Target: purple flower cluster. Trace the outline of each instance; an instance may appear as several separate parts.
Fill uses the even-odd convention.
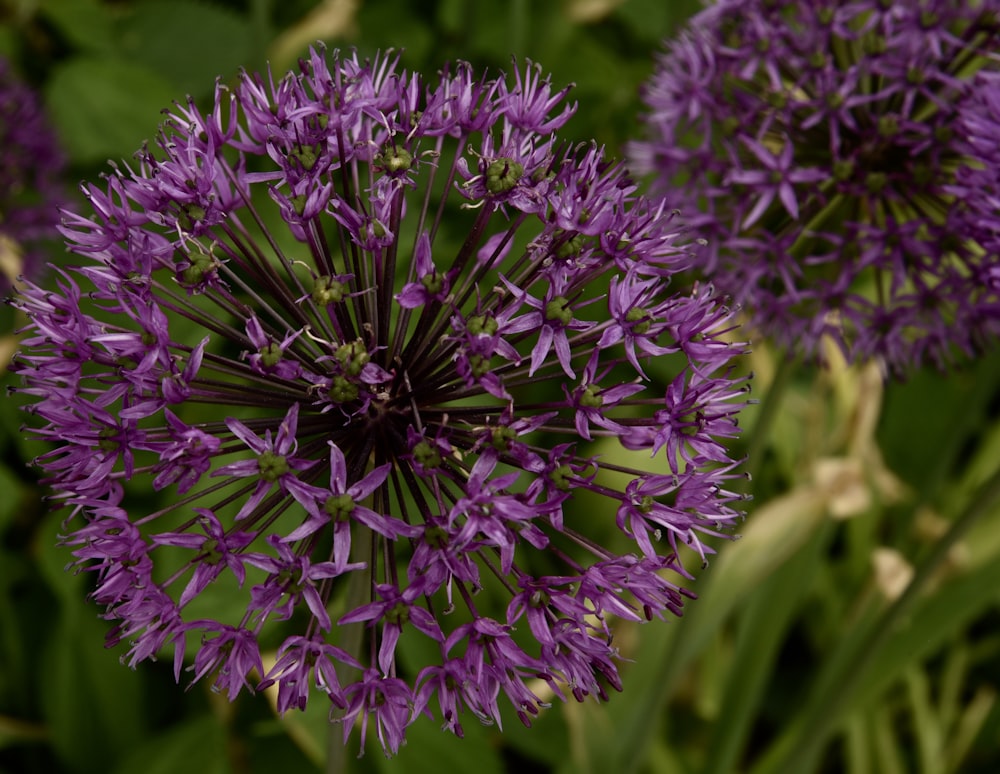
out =
[[[534,66],[488,81],[462,62],[443,71],[435,86],[399,69],[397,59],[314,54],[281,80],[243,74],[232,90],[220,85],[210,112],[185,103],[168,114],[156,146],[85,190],[94,214],[68,217],[63,229],[82,264],[60,272],[54,291],[30,285],[18,303],[31,320],[16,366],[48,450],[38,458],[59,501],[70,509],[65,537],[113,626],[108,643],[125,642],[129,665],[172,650],[176,677],[191,654],[191,672],[234,699],[243,689],[276,686],[279,709],[304,708],[312,695],[323,695],[349,729],[373,721],[385,750],[396,751],[415,716],[435,713],[458,736],[462,711],[499,724],[503,696],[527,723],[549,694],[580,699],[620,687],[610,619],[638,621],[680,612],[686,592],[680,546],[703,558],[712,550],[703,537],[723,534],[738,516],[739,497],[727,485],[739,472],[726,450],[748,387],[731,362],[746,348],[733,340],[732,314],[709,287],[678,295],[667,284],[691,259],[675,245],[668,210],[636,195],[634,183],[596,147],[562,145],[553,134],[574,111]],[[343,646],[345,626],[364,630],[361,652]],[[130,494],[138,484],[161,494],[159,502]],[[408,656],[407,642],[434,657],[423,663]]]
[[[1000,330],[1000,300],[997,293],[998,163],[995,126],[982,121],[996,115],[1000,28],[996,4],[969,0],[862,0],[840,3],[823,0],[721,0],[696,16],[663,56],[645,90],[649,138],[632,144],[630,152],[636,171],[657,175],[652,187],[682,211],[694,233],[708,242],[700,254],[700,273],[743,304],[757,326],[787,347],[815,355],[820,336],[833,335],[850,359],[883,358],[892,371],[902,372],[919,363],[945,364],[957,355],[979,352]],[[966,136],[962,121],[978,122],[981,146]],[[962,118],[969,108],[980,118]]]
[[[979,73],[968,96],[962,104],[957,120],[957,132],[960,139],[963,161],[955,183],[949,190],[956,202],[960,202],[980,227],[978,238],[985,252],[994,258],[986,267],[985,283],[995,299],[1000,293],[1000,260],[995,259],[1000,253],[1000,129],[1000,72],[993,70]]]
[[[42,259],[37,249],[37,241],[58,237],[59,208],[66,203],[60,179],[64,166],[64,159],[35,92],[15,76],[8,63],[0,57],[0,297],[8,293],[14,280],[23,273],[29,276],[36,276]]]

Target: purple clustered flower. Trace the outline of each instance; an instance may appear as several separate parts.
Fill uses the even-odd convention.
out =
[[[11,291],[13,281],[21,275],[36,277],[44,259],[38,249],[38,241],[58,238],[59,208],[67,203],[60,180],[65,160],[36,93],[16,76],[7,61],[0,57],[0,297]]]
[[[692,232],[707,242],[699,254],[699,272],[743,305],[757,327],[788,348],[814,355],[821,336],[832,335],[851,360],[879,357],[897,374],[923,363],[944,364],[982,350],[1000,332],[1000,301],[997,290],[1000,155],[995,146],[1000,30],[996,4],[969,0],[860,0],[842,3],[825,0],[722,0],[693,17],[685,31],[668,46],[644,92],[648,138],[631,144],[630,154],[636,171],[656,174],[652,187],[682,211]]]
[[[37,459],[67,516],[65,541],[94,580],[93,596],[114,624],[107,641],[126,644],[128,664],[171,653],[177,680],[184,667],[233,699],[245,690],[275,686],[281,712],[323,696],[346,728],[375,726],[382,747],[394,753],[417,715],[436,715],[459,736],[463,711],[499,724],[503,697],[527,723],[551,696],[583,698],[620,688],[611,619],[641,621],[679,612],[686,595],[682,545],[703,560],[741,513],[728,483],[740,475],[726,449],[748,388],[732,362],[746,347],[734,338],[733,314],[708,286],[678,295],[667,284],[691,257],[676,245],[668,210],[637,195],[629,176],[597,147],[564,145],[553,134],[574,111],[533,65],[496,79],[479,78],[465,62],[449,66],[433,85],[400,69],[397,58],[314,53],[279,80],[243,74],[233,89],[220,85],[208,113],[189,102],[169,111],[156,145],[84,189],[94,213],[68,216],[62,228],[81,264],[59,272],[52,290],[29,284],[17,304],[31,318],[15,365],[47,451]],[[415,639],[435,655],[427,664],[399,657]],[[161,494],[151,506],[127,495],[136,484]],[[344,644],[346,626],[364,632],[360,653]],[[224,616],[212,593],[241,603]]]
[[[1000,71],[990,70],[978,74],[967,98],[963,102],[956,122],[963,155],[962,165],[949,192],[967,208],[969,214],[980,226],[979,240],[987,254],[994,256],[1000,255],[1000,130]],[[1000,294],[1000,260],[993,259],[986,268],[985,283],[994,295]]]

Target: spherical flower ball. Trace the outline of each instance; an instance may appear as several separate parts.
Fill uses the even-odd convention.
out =
[[[7,61],[0,57],[0,296],[6,296],[19,275],[37,277],[45,258],[38,249],[40,241],[58,239],[59,207],[67,204],[61,182],[65,160],[43,110],[38,94],[15,75]]]
[[[832,2],[825,0],[722,0],[695,16],[677,39],[670,41],[645,89],[647,137],[632,144],[630,154],[636,171],[656,175],[651,186],[682,211],[693,234],[707,243],[699,255],[699,272],[743,304],[756,326],[796,354],[817,355],[820,337],[832,335],[851,360],[879,358],[897,374],[927,362],[941,366],[984,349],[1000,329],[996,277],[997,156],[972,154],[961,126],[963,109],[989,83],[975,74],[1000,70],[1000,24],[995,3],[976,0],[932,0]]]
[[[463,712],[499,724],[504,700],[527,723],[550,697],[603,697],[620,683],[610,624],[680,614],[688,574],[679,551],[701,561],[741,513],[729,483],[740,472],[727,450],[747,388],[733,360],[743,352],[728,306],[708,287],[675,294],[668,280],[688,264],[663,205],[639,197],[627,175],[595,146],[570,146],[554,136],[574,110],[533,65],[490,79],[457,62],[428,84],[385,55],[371,60],[317,51],[281,79],[243,74],[232,90],[219,84],[210,111],[188,102],[169,111],[156,144],[85,189],[91,216],[67,216],[63,230],[80,264],[61,271],[53,290],[29,285],[18,303],[31,320],[17,364],[38,436],[52,444],[37,460],[67,516],[64,531],[79,568],[93,574],[93,597],[113,624],[108,643],[125,643],[128,664],[171,653],[177,679],[184,669],[234,699],[245,690],[271,686],[281,712],[323,700],[350,730],[373,722],[385,751],[397,751],[413,718],[430,714],[461,736]],[[361,631],[359,648],[344,634]]]
[[[950,190],[956,201],[961,203],[980,228],[979,240],[985,251],[994,256],[1000,254],[1000,130],[1000,71],[993,70],[979,73],[969,94],[960,107],[956,123],[963,156],[963,163]],[[993,260],[986,268],[985,282],[994,294],[1000,292],[1000,261]]]

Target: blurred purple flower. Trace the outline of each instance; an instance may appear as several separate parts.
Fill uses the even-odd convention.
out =
[[[634,170],[655,175],[651,186],[684,215],[691,234],[707,242],[698,253],[698,272],[743,305],[755,325],[790,350],[816,355],[820,336],[832,335],[851,360],[879,357],[897,374],[924,362],[943,366],[957,357],[982,351],[1000,330],[1000,302],[996,285],[1000,155],[996,153],[997,83],[1000,25],[995,4],[961,0],[926,0],[895,3],[865,0],[837,4],[822,0],[721,0],[694,17],[661,58],[645,90],[647,138],[630,144]]]
[[[30,278],[38,278],[44,258],[38,249],[38,241],[58,238],[59,208],[67,203],[60,179],[65,163],[55,135],[44,114],[39,96],[13,73],[8,62],[0,57],[0,296],[6,296],[11,289],[13,281],[23,274]]]
[[[54,290],[29,285],[17,304],[31,319],[16,366],[50,451],[38,458],[58,501],[70,509],[65,540],[96,580],[93,596],[115,623],[108,642],[128,641],[130,665],[171,648],[178,677],[188,644],[193,648],[193,674],[235,697],[246,687],[276,685],[279,709],[302,708],[317,694],[341,710],[346,733],[373,720],[386,751],[396,751],[415,716],[440,708],[446,727],[461,736],[461,710],[499,724],[502,694],[526,723],[543,704],[537,685],[580,699],[620,687],[609,617],[638,621],[680,613],[688,575],[677,553],[683,543],[701,560],[713,550],[701,540],[733,525],[740,499],[727,485],[739,473],[726,451],[748,388],[731,363],[746,347],[732,342],[732,313],[708,287],[680,296],[668,288],[669,277],[689,265],[662,206],[637,197],[628,176],[594,147],[569,148],[551,135],[574,111],[534,66],[494,80],[479,79],[464,62],[445,69],[435,86],[398,69],[396,59],[314,54],[294,73],[276,81],[244,74],[233,90],[220,85],[208,114],[189,103],[169,113],[157,145],[86,190],[94,215],[68,216],[63,230],[83,265],[60,272]],[[246,601],[223,621],[200,618],[201,601],[221,589]],[[153,512],[122,504],[131,480],[165,493]],[[405,666],[396,655],[415,637],[440,654],[436,662]],[[363,653],[349,653],[339,645],[345,624],[367,631]],[[261,649],[266,640],[278,653],[266,674]]]

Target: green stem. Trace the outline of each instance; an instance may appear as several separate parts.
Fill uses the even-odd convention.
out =
[[[747,458],[748,487],[752,487],[751,482],[758,476],[766,450],[769,444],[775,422],[783,405],[785,395],[797,362],[792,356],[784,355],[780,360],[771,383],[761,404],[757,419],[749,438]]]
[[[1000,470],[997,470],[979,489],[964,511],[917,569],[909,584],[867,635],[829,684],[838,686],[836,690],[813,702],[806,710],[798,729],[782,749],[788,751],[783,757],[779,751],[767,758],[755,771],[760,772],[808,772],[815,770],[817,759],[830,736],[842,720],[842,715],[859,688],[863,685],[874,660],[895,632],[897,625],[910,612],[924,588],[952,549],[992,507],[1000,497]]]
[[[371,600],[372,570],[371,554],[373,541],[371,531],[366,528],[359,529],[351,548],[351,561],[365,561],[368,568],[351,573],[347,592],[346,611],[351,611]],[[344,730],[341,723],[331,722],[329,730],[325,774],[348,774],[350,759],[347,753],[348,746],[343,737]],[[341,637],[340,647],[360,661],[361,652],[364,642],[364,622],[358,622],[339,626]],[[338,661],[336,668],[338,679],[342,685],[348,685],[354,677],[355,669]]]

